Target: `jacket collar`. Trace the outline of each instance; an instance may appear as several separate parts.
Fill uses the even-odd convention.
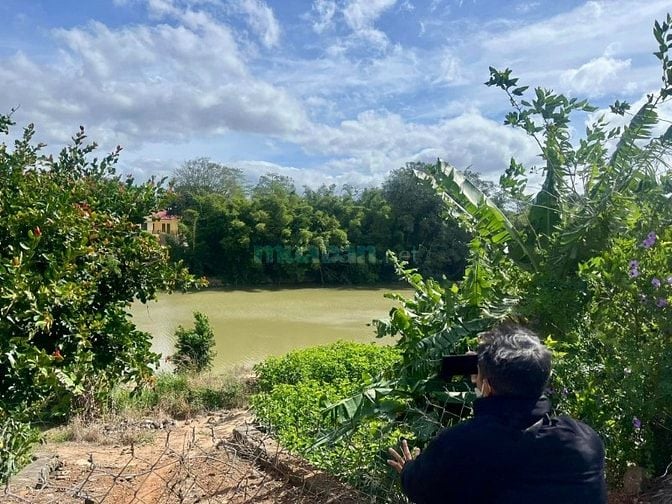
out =
[[[476,399],[473,404],[474,415],[477,416],[489,415],[504,418],[509,422],[517,420],[524,422],[529,419],[538,419],[549,413],[551,408],[549,400],[543,396],[537,399],[505,396],[491,396],[489,397]]]

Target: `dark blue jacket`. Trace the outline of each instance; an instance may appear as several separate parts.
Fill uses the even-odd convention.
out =
[[[576,503],[587,504],[607,502],[604,474],[604,447],[598,435],[587,425],[567,417],[549,417],[550,405],[545,397],[538,400],[494,396],[474,401],[474,418],[441,432],[414,461],[406,463],[401,474],[402,487],[407,496],[416,504],[453,503],[476,504],[480,503],[515,504],[535,503],[544,504]]]

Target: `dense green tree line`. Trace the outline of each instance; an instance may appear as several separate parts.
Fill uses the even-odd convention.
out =
[[[445,216],[445,206],[430,184],[417,178],[413,173],[426,167],[415,162],[391,172],[381,187],[358,189],[351,186],[322,186],[317,189],[304,188],[300,194],[290,178],[272,174],[262,176],[254,187],[245,187],[242,172],[202,158],[186,162],[174,175],[173,190],[167,203],[169,210],[182,218],[179,237],[168,240],[174,258],[185,260],[193,272],[234,285],[273,283],[371,283],[397,280],[394,269],[386,260],[385,251],[392,250],[426,275],[434,277],[460,278],[464,270],[468,237],[455,220]],[[488,189],[488,183],[479,181],[481,187]]]

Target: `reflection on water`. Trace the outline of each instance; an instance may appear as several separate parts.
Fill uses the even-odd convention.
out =
[[[410,289],[393,288],[305,288],[295,289],[234,291],[210,290],[184,294],[161,295],[158,301],[144,305],[136,302],[130,310],[139,329],[149,332],[154,336],[153,350],[165,356],[173,352],[173,334],[178,325],[192,326],[193,322],[192,312],[197,309],[208,316],[215,332],[217,354],[214,365],[215,370],[234,364],[244,364],[256,362],[270,355],[280,355],[297,348],[328,343],[341,339],[366,342],[375,340],[373,327],[367,326],[373,318],[385,318],[396,302],[383,297],[383,293],[392,291],[410,295]]]

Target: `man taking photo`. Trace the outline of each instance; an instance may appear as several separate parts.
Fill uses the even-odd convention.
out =
[[[604,468],[604,447],[599,437],[589,426],[568,417],[550,417],[550,402],[542,395],[549,379],[551,368],[551,353],[533,332],[519,325],[506,325],[481,335],[478,348],[478,373],[474,380],[480,397],[473,404],[474,418],[441,432],[430,442],[422,453],[411,453],[405,440],[401,444],[401,453],[391,448],[388,463],[399,472],[404,493],[416,504],[479,503],[515,504],[532,503],[563,503],[599,504],[607,502]]]

